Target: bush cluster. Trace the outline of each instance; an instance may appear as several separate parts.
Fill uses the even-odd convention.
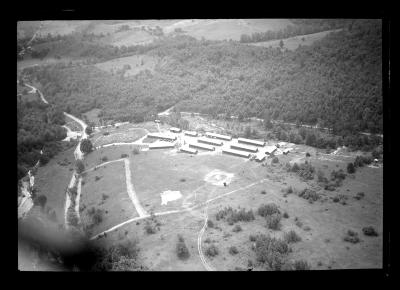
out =
[[[206,249],[205,254],[209,257],[213,257],[218,255],[219,254],[219,250],[218,249],[215,245],[211,245]]]
[[[360,240],[358,236],[358,233],[351,230],[348,230],[345,237],[344,236],[344,241],[352,243],[356,243],[360,242]]]
[[[216,215],[216,219],[217,221],[221,219],[226,219],[226,220],[230,226],[237,222],[241,221],[248,222],[254,220],[255,218],[252,210],[247,211],[243,208],[239,210],[231,208],[232,207],[225,207],[225,208],[219,211]]]
[[[365,227],[361,230],[363,231],[364,235],[369,236],[378,236],[378,234],[375,229],[371,226],[367,226],[369,227]]]
[[[320,196],[316,191],[306,188],[300,192],[299,193],[299,197],[301,197],[307,200],[311,203],[317,201],[320,197]]]
[[[286,242],[282,240],[278,239],[262,234],[257,236],[255,244],[254,250],[256,254],[257,261],[268,266],[271,270],[281,270],[284,264],[288,254],[290,252],[290,248]]]
[[[289,230],[291,231],[285,233],[284,236],[284,240],[288,243],[294,243],[300,241],[301,241],[301,237],[293,230]]]
[[[179,235],[178,236],[178,241],[176,247],[176,252],[179,259],[184,260],[188,259],[190,256],[190,255],[189,251],[185,243],[183,236]]]
[[[273,203],[268,203],[270,204],[264,204],[259,207],[257,211],[257,212],[260,216],[265,217],[269,215],[276,214],[280,214],[280,210],[279,210],[277,205]]]

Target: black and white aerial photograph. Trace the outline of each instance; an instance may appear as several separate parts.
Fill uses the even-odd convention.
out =
[[[18,178],[18,271],[110,272],[121,271],[294,271],[373,269],[384,269],[383,177],[384,161],[383,103],[385,71],[384,18],[268,18],[106,19],[96,20],[16,20],[17,46],[17,156]]]

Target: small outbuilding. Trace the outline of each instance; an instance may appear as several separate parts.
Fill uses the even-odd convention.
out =
[[[170,130],[171,132],[176,133],[180,133],[182,130],[179,128],[175,127],[171,127]]]
[[[274,153],[277,149],[277,147],[275,146],[267,146],[265,149],[265,154],[270,155]]]
[[[195,131],[185,131],[185,133],[184,134],[188,136],[197,137],[198,135],[199,134]]]

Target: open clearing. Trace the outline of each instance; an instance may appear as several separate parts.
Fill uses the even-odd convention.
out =
[[[327,177],[332,170],[345,169],[350,157],[322,154],[315,149],[304,145],[296,145],[289,155],[278,155],[279,163],[273,165],[269,157],[264,168],[260,163],[219,153],[191,155],[177,152],[176,149],[160,149],[143,151],[136,155],[131,154],[133,146],[115,146],[102,149],[89,154],[85,160],[88,167],[101,163],[101,156],[107,156],[108,160],[119,159],[124,152],[128,152],[131,163],[131,178],[137,195],[141,204],[148,213],[154,212],[161,227],[152,234],[146,234],[146,221],[150,218],[139,218],[137,214],[133,215],[137,219],[118,226],[96,242],[108,246],[124,240],[138,239],[141,250],[140,254],[146,266],[154,270],[205,270],[197,250],[198,235],[204,224],[205,212],[205,205],[208,204],[208,218],[214,223],[213,227],[207,227],[202,238],[203,253],[211,243],[218,248],[219,254],[212,258],[205,256],[206,261],[213,269],[224,270],[247,269],[249,260],[255,261],[256,256],[248,236],[263,233],[279,238],[290,230],[295,230],[302,240],[290,246],[293,250],[288,257],[291,261],[303,259],[309,263],[312,269],[331,269],[372,268],[381,267],[382,233],[382,168],[360,167],[355,174],[348,176],[340,187],[333,191],[328,191],[321,188],[315,180],[303,181],[295,173],[286,171],[284,164],[294,162],[300,163],[309,162],[318,170],[322,170]],[[257,214],[258,206],[267,203],[275,203],[282,212],[287,212],[290,217],[282,219],[280,231],[266,228],[265,219]],[[231,226],[224,220],[216,220],[216,212],[226,207],[252,209],[255,215],[255,220],[250,222],[239,222]],[[318,201],[311,203],[294,193],[285,196],[285,191],[289,185],[297,192],[307,188],[316,190],[321,197]],[[190,253],[190,259],[183,261],[178,259],[175,250],[178,234],[182,234]],[[110,164],[101,170],[103,176],[120,174],[121,180],[112,184],[124,184],[123,163],[112,163],[122,167],[115,170]],[[353,245],[342,240],[349,229],[359,233],[362,242]],[[361,229],[367,226],[374,226],[380,237],[370,237],[363,235]],[[179,192],[179,197],[163,204],[162,196],[166,191]],[[347,197],[346,205],[331,200],[340,194]],[[230,246],[236,246],[238,254],[232,256],[229,252]],[[353,197],[359,192],[364,192],[365,197],[359,200]],[[243,230],[234,233],[233,228],[238,224]],[[115,212],[121,222],[128,221],[129,217],[123,221],[119,212]],[[221,180],[227,180],[226,188],[220,184]],[[131,205],[128,196],[122,203]],[[114,213],[110,207],[108,215],[111,217]],[[312,157],[305,157],[305,152],[309,152]],[[94,199],[100,202],[101,198],[97,195]],[[303,225],[296,225],[300,220]]]
[[[133,76],[143,71],[148,70],[153,73],[155,67],[159,60],[155,57],[144,55],[135,55],[132,56],[114,59],[106,62],[96,64],[97,67],[103,70],[108,72],[112,72],[116,73],[117,71],[122,69],[125,65],[129,65],[131,67],[125,72],[124,76],[128,77],[129,76]]]
[[[341,30],[339,29],[335,30],[332,30],[315,33],[311,34],[303,35],[296,36],[288,38],[282,40],[284,44],[284,48],[286,48],[289,50],[293,50],[297,49],[300,45],[304,46],[306,45],[310,45],[326,36],[328,34],[332,32],[336,32]],[[262,42],[252,43],[248,43],[248,45],[277,48],[280,47],[280,43],[281,39],[277,40],[274,40]]]

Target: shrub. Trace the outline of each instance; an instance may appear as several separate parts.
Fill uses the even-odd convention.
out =
[[[296,163],[295,162],[292,166],[291,171],[294,172],[298,172],[300,169],[299,165]]]
[[[34,198],[33,203],[34,201],[34,205],[39,206],[40,206],[43,210],[47,202],[47,197],[44,195],[38,195],[38,196]]]
[[[315,168],[310,164],[308,163],[304,163],[303,165],[302,163],[297,172],[297,174],[304,180],[310,180],[314,179]]]
[[[342,169],[341,169],[337,171],[333,170],[331,173],[331,180],[337,180],[341,181],[345,179],[346,177],[346,175]]]
[[[110,134],[109,132],[104,132],[103,135],[106,136]]]
[[[80,148],[81,151],[86,154],[91,152],[92,150],[93,152],[93,146],[90,140],[89,139],[85,139],[81,141]]]
[[[234,232],[238,232],[242,231],[242,229],[240,225],[235,225],[235,226],[232,231]]]
[[[371,226],[367,227],[364,227],[362,230],[364,234],[364,235],[369,236],[378,236],[378,234],[375,229]]]
[[[108,161],[108,157],[107,156],[103,156],[101,159],[101,161],[106,162]]]
[[[311,154],[307,152],[306,155],[306,157],[310,157],[311,155]]]
[[[300,241],[301,241],[301,237],[293,230],[290,230],[290,231],[284,234],[284,240],[288,243],[294,243]]]
[[[49,221],[50,220],[54,222],[57,222],[58,221],[57,216],[55,210],[51,210],[48,214]]]
[[[272,160],[272,163],[279,163],[279,161],[278,157],[275,156]]]
[[[293,266],[296,271],[297,270],[310,270],[311,268],[310,266],[306,261],[302,260],[298,260],[293,263]]]
[[[347,168],[347,172],[350,174],[355,173],[355,167],[353,163],[348,163]]]
[[[145,223],[145,224],[144,228],[146,233],[148,234],[152,234],[156,233],[156,228],[148,219]]]
[[[324,174],[324,172],[320,170],[318,170],[317,174],[318,182],[323,183],[327,183],[328,181]]]
[[[265,217],[269,215],[275,214],[279,214],[280,212],[277,205],[273,203],[268,203],[270,204],[264,204],[259,207],[257,211],[260,216]]]
[[[348,230],[348,231],[345,237],[344,236],[344,241],[352,243],[356,243],[360,242],[360,240],[358,236],[358,233],[351,230]]]
[[[283,217],[285,218],[289,218],[289,216],[287,212],[284,212]]]
[[[229,247],[229,253],[232,255],[236,255],[238,253],[238,249],[234,246],[230,246],[232,247]]]
[[[211,239],[209,238],[208,238],[203,242],[206,243],[211,243]]]
[[[176,247],[176,252],[179,259],[184,260],[188,259],[190,256],[190,254],[188,249],[186,245],[182,236],[180,235],[178,235],[178,241]]]
[[[274,230],[279,230],[281,226],[280,219],[281,221],[281,215],[279,214],[274,214],[266,217],[266,223],[268,228]]]
[[[207,227],[212,228],[214,227],[214,225],[213,221],[209,219],[207,222]]]
[[[82,160],[77,160],[75,164],[76,171],[79,175],[80,174],[85,170],[85,168],[84,164]]]
[[[257,236],[255,235],[250,235],[249,238],[250,241],[255,242],[257,238]]]
[[[354,198],[358,200],[362,199],[365,195],[364,192],[358,192],[356,196]]]
[[[262,189],[261,194],[266,194],[266,192],[267,191],[263,190]]]
[[[91,219],[91,226],[95,226],[99,224],[103,221],[103,217],[104,213],[103,210],[97,209],[96,210],[93,206],[90,210],[89,208],[87,215],[88,214]]]
[[[299,197],[301,197],[312,202],[317,201],[320,197],[320,196],[316,191],[306,188],[299,193]]]
[[[138,147],[134,147],[132,152],[135,156],[136,155],[140,154],[140,151]]]
[[[286,193],[288,194],[293,193],[293,191],[292,186],[290,186],[286,189]]]
[[[289,246],[285,241],[268,236],[264,235],[259,235],[257,238],[254,249],[257,259],[260,263],[267,264],[271,270],[281,270],[282,267],[285,261],[285,259],[290,250]]]
[[[125,158],[129,157],[129,155],[124,153],[125,154],[121,154],[121,158]]]
[[[348,197],[342,194],[338,194],[340,195],[335,196],[333,199],[334,202],[338,202],[344,205],[345,205],[348,198],[346,198]]]
[[[105,201],[109,196],[105,194],[102,194],[102,200]]]
[[[205,254],[209,257],[213,257],[218,255],[219,253],[219,252],[218,248],[214,245],[211,245],[206,249]]]
[[[101,179],[101,177],[97,176],[95,176],[95,181],[97,181]]]

